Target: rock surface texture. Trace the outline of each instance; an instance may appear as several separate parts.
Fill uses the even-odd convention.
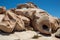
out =
[[[0,6],[0,40],[60,40],[59,38],[60,38],[60,19],[58,19],[57,17],[54,17],[49,14],[48,12],[45,11],[46,11],[39,8],[35,5],[32,3],[30,1],[29,3],[25,3],[25,4],[20,4],[16,8],[10,9],[9,10],[6,10],[6,8],[5,7]],[[50,35],[50,36],[47,36],[47,35]],[[57,36],[55,37],[55,36]],[[56,38],[57,37],[57,38]]]
[[[60,38],[60,30],[59,28],[55,34],[55,36]]]

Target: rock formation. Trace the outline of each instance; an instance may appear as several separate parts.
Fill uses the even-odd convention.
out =
[[[1,15],[0,22],[0,30],[4,31],[5,32],[12,32],[14,30],[19,30],[17,31],[26,30],[27,27],[27,29],[31,28],[30,31],[31,29],[39,31],[40,33],[47,34],[52,34],[53,32],[57,32],[55,31],[60,27],[59,24],[60,26],[58,18],[56,18],[48,14],[49,13],[44,10],[40,9],[35,5],[32,3],[27,3],[25,4],[21,4],[16,7],[18,8],[9,9],[11,10],[6,10],[5,7],[0,7],[0,17]]]
[[[5,13],[6,12],[6,8],[2,6],[0,6],[0,14]]]
[[[56,37],[60,38],[60,27],[55,34]]]

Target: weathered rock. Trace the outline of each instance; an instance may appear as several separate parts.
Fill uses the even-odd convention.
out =
[[[15,22],[9,21],[2,21],[4,22],[0,22],[0,30],[4,31],[5,32],[12,32],[13,31],[15,26]]]
[[[25,4],[29,5],[28,6],[28,8],[38,8],[34,3],[30,2],[29,2]]]
[[[34,16],[35,16],[34,20],[33,21],[33,27],[40,32],[46,34],[51,34],[50,29],[51,31],[50,22],[49,24],[49,19],[48,15],[45,14],[45,16],[42,12],[41,14],[38,12],[36,12]]]
[[[17,6],[17,9],[25,9],[32,8],[36,8],[38,7],[34,4],[30,2],[29,2],[25,4],[21,4]]]
[[[19,4],[17,7],[17,9],[27,8],[29,7],[25,4]]]
[[[60,27],[55,34],[56,37],[60,38]]]
[[[59,27],[58,20],[57,18],[50,16],[49,17],[50,24],[51,26],[52,32],[56,32],[57,28]]]
[[[16,9],[14,8],[13,8],[10,9],[14,14]]]
[[[7,14],[8,13],[6,13],[3,19],[3,21],[6,20],[6,21],[10,20],[10,19]]]
[[[16,9],[15,12],[15,14],[24,16],[24,13],[26,13],[26,12],[22,12],[21,9]],[[20,11],[19,12],[19,10],[20,10]]]
[[[60,26],[60,19],[58,19],[59,23]]]
[[[4,14],[0,14],[0,22],[2,22],[2,21],[5,16]]]
[[[4,14],[6,12],[6,8],[2,6],[0,6],[0,14]]]
[[[1,13],[4,13],[5,12],[7,13],[3,14],[5,15],[4,19],[2,16],[1,19],[2,22],[6,21],[12,21],[16,23],[16,24],[13,30],[23,30],[30,27],[27,26],[31,26],[35,28],[34,29],[38,30],[39,32],[47,34],[51,34],[51,31],[53,31],[53,32],[57,30],[60,24],[58,20],[59,19],[57,19],[50,15],[45,11],[41,9],[40,9],[35,5],[33,3],[29,2],[29,3],[18,5],[16,9],[15,8],[13,9],[7,10],[8,11],[6,12],[6,10],[4,7],[1,7]],[[2,20],[3,20],[4,21],[2,21]],[[7,22],[7,24],[8,24],[8,23]],[[11,25],[11,24],[10,23],[10,25]],[[26,27],[26,28],[25,29],[25,27]]]
[[[9,10],[7,12],[10,17],[11,17],[11,21],[13,18],[14,22],[15,20],[16,22],[15,30],[20,30],[18,31],[23,30],[25,29],[25,26],[23,20],[21,19],[15,14]]]
[[[32,20],[33,20],[34,17],[33,17],[36,12],[36,11],[40,13],[41,15],[41,12],[44,16],[45,14],[48,15],[47,12],[44,11],[44,10],[36,8],[30,8],[28,9],[17,9],[15,10],[16,14],[25,16]]]
[[[18,15],[23,15],[23,16],[26,16],[28,18],[33,21],[32,22],[33,24],[36,24],[34,25],[35,29],[37,26],[35,27],[35,25],[37,25],[38,24],[41,25],[42,24],[43,27],[43,24],[46,24],[46,26],[48,26],[48,29],[50,29],[48,31],[50,30],[51,33],[52,31],[55,32],[57,30],[58,27],[58,23],[57,22],[58,20],[55,18],[51,16],[48,13],[41,9],[35,8],[34,9],[33,8],[29,8],[29,9],[16,9],[15,11],[16,11],[16,14],[18,14]],[[35,23],[37,21],[37,23]],[[47,20],[48,20],[48,23]],[[45,19],[47,19],[45,20]],[[40,24],[40,23],[42,23]],[[44,29],[43,29],[45,31]],[[45,18],[46,17],[46,18]],[[51,20],[52,19],[52,20]],[[40,22],[40,23],[39,23]],[[55,22],[56,22],[56,23]],[[39,27],[38,27],[39,28]],[[40,30],[40,29],[39,29]],[[48,33],[48,32],[47,33]]]
[[[37,11],[29,9],[28,10],[24,15],[30,19],[31,20],[33,20],[35,12]]]
[[[10,20],[8,16],[7,14],[6,16],[6,12],[5,14],[0,14],[1,18],[0,21],[1,19],[0,26],[0,30],[4,31],[5,32],[12,32],[14,29],[16,22]]]
[[[9,32],[9,33],[12,32],[13,30],[18,30],[18,31],[27,30],[22,32],[14,32],[14,33],[12,33],[9,36],[8,33],[6,34],[0,32],[0,40],[60,40],[60,39],[57,39],[56,37],[60,37],[60,32],[59,31],[60,31],[60,19],[54,17],[50,15],[45,11],[41,9],[40,9],[37,6],[30,2],[29,3],[18,5],[17,8],[14,8],[6,11],[5,7],[0,7],[0,30],[4,31],[4,32]],[[43,35],[42,35],[42,38],[41,35],[39,36],[37,33],[43,33],[43,34],[51,34],[52,32],[56,32],[56,34],[55,35],[56,37],[52,36],[53,34],[51,35],[51,37],[47,37],[47,36],[45,36],[43,37]],[[32,30],[34,30],[34,29],[37,30],[37,33],[35,31],[32,31]],[[28,30],[31,30],[31,31],[28,31]],[[56,31],[57,31],[57,32]],[[2,35],[1,35],[2,34]]]
[[[53,31],[52,30],[55,31],[58,28],[58,24],[56,20],[58,19],[55,18],[50,16],[48,13],[41,9],[34,8],[34,9],[33,8],[30,8],[30,9],[16,9],[15,11],[16,11],[16,15],[18,13],[19,14],[20,13],[20,16],[21,14],[27,17],[27,18],[29,18],[30,20],[32,20],[33,24],[36,24],[34,25],[35,29],[37,26],[35,27],[35,25],[39,24],[39,25],[42,25],[40,23],[47,24],[47,26],[48,26],[49,30]],[[35,23],[37,21],[37,23]],[[48,19],[48,22],[47,22]],[[51,19],[53,19],[51,20]],[[43,21],[45,21],[43,22]],[[41,22],[39,23],[39,22]],[[21,13],[22,12],[22,13]],[[46,18],[45,17],[46,17]],[[34,21],[34,22],[33,22]],[[47,22],[47,23],[46,23]],[[56,22],[56,23],[55,22]],[[54,26],[54,27],[53,27]],[[56,27],[57,26],[57,27]],[[39,29],[40,30],[40,29]],[[43,30],[44,30],[44,29]]]
[[[29,26],[30,24],[30,19],[24,16],[19,15],[18,17],[22,19],[24,22],[25,26]]]
[[[36,9],[31,8],[29,9],[18,9],[14,10],[17,12],[15,13],[21,15],[25,16],[30,19],[33,20],[33,16],[36,11]]]

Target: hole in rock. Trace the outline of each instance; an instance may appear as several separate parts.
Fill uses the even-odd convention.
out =
[[[43,25],[42,28],[45,30],[49,31],[49,29],[47,25]]]

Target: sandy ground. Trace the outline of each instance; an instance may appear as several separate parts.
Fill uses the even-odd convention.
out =
[[[60,40],[59,38],[54,37],[54,34],[53,34],[50,36],[44,36],[33,31],[22,31],[24,32],[20,32],[8,33],[0,32],[0,40]],[[35,36],[39,35],[38,36],[40,37],[33,37]]]

